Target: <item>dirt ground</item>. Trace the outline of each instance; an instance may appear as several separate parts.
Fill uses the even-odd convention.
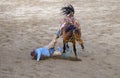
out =
[[[120,78],[120,0],[0,0],[0,78]],[[73,5],[75,9],[75,16],[79,21],[81,25],[82,31],[82,39],[84,40],[85,48],[85,52],[82,52],[81,48],[77,43],[77,50],[78,56],[83,60],[81,61],[76,61],[65,59],[61,59],[57,58],[55,59],[51,58],[43,60],[39,61],[41,62],[36,62],[36,60],[32,60],[30,56],[30,51],[31,51],[35,48],[41,47],[46,45],[51,41],[53,36],[57,29],[60,24],[60,19],[64,17],[61,13],[60,10],[64,5],[69,4],[69,3]],[[58,40],[58,44],[55,46],[62,46],[62,38],[61,38],[59,39]]]

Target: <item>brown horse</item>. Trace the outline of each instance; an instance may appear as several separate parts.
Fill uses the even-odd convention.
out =
[[[63,27],[62,31],[63,41],[63,53],[65,53],[66,45],[65,44],[69,42],[71,42],[73,45],[73,50],[76,58],[77,60],[76,46],[76,42],[74,41],[76,41],[80,44],[82,49],[84,49],[83,40],[82,42],[81,36],[81,32],[78,28],[73,25],[69,25],[71,26],[67,26]]]

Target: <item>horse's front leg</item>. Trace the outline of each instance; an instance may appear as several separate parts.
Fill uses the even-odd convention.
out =
[[[65,48],[66,50],[65,44],[63,41],[63,53],[65,53]]]
[[[66,44],[67,43],[63,42],[63,51],[62,55],[64,58],[68,58],[68,57],[65,51],[66,49]]]

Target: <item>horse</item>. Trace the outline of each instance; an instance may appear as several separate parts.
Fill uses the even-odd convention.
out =
[[[79,59],[77,58],[76,47],[76,41],[80,44],[82,49],[84,50],[83,40],[81,38],[81,32],[78,28],[73,25],[69,25],[71,26],[68,25],[66,27],[65,25],[62,29],[63,43],[63,53],[67,53],[65,52],[66,48],[66,43],[71,42],[73,45],[73,50],[75,55],[75,59]],[[68,45],[67,47],[69,47]]]

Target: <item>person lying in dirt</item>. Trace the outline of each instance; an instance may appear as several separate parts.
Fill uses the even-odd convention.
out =
[[[37,59],[35,60],[40,61],[41,58],[44,57],[48,57],[55,56],[62,55],[62,48],[60,47],[58,47],[58,50],[55,50],[55,48],[56,40],[52,40],[47,46],[39,48],[33,50],[30,54],[32,57],[32,59]],[[68,51],[71,51],[69,50],[71,49],[67,48]],[[68,45],[69,44],[65,45],[68,46]]]
[[[61,51],[57,50],[56,49],[56,52],[54,48],[47,49],[49,48],[43,47],[42,48],[38,48],[32,51],[31,53],[32,59],[37,59],[35,60],[40,61],[41,58],[46,57],[56,56],[61,55]]]
[[[42,56],[49,57],[53,55],[54,55],[55,49],[54,47],[56,43],[56,39],[53,39],[48,45],[44,47],[38,48],[32,51],[31,54],[32,58],[37,60],[38,62],[40,60]],[[58,54],[62,54],[60,52],[60,50]]]

